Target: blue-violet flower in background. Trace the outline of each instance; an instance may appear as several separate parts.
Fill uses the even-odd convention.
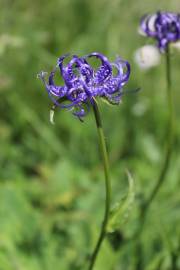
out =
[[[46,78],[47,73],[42,71],[38,76],[44,83],[47,91],[51,99],[55,105],[61,108],[65,108],[72,111],[73,114],[81,119],[81,117],[85,116],[88,111],[91,103],[93,105],[94,98],[98,97],[102,97],[106,99],[113,104],[119,104],[122,94],[122,88],[127,82],[129,78],[130,74],[130,64],[126,61],[122,60],[121,58],[117,58],[115,62],[111,63],[105,56],[99,53],[94,52],[90,54],[82,57],[74,55],[69,60],[65,65],[65,60],[69,59],[69,55],[65,55],[59,58],[58,59],[55,69],[50,73],[48,81]],[[54,82],[54,76],[59,68],[60,74],[64,82],[63,86],[56,85]],[[100,60],[102,62],[98,68],[93,68],[88,61],[93,57]]]
[[[161,52],[162,52],[166,51],[168,44],[172,42],[177,42],[180,38],[180,14],[168,12],[158,12],[154,14],[149,14],[142,17],[140,25],[140,30],[147,36],[155,38],[158,42],[158,46]]]

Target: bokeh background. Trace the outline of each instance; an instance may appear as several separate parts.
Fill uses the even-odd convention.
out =
[[[113,203],[123,200],[129,190],[125,169],[130,170],[135,182],[135,200],[125,222],[123,217],[118,230],[107,238],[102,247],[95,270],[153,270],[180,269],[179,253],[180,249],[180,193],[179,189],[180,179],[180,123],[180,78],[179,74],[180,62],[180,54],[177,50],[172,53],[172,76],[174,101],[176,120],[175,145],[171,165],[165,182],[149,210],[143,233],[133,241],[132,237],[139,228],[139,210],[144,200],[152,190],[162,163],[166,137],[167,102],[165,88],[165,59],[162,55],[160,65],[146,72],[140,70],[133,60],[134,51],[145,44],[154,42],[138,35],[137,29],[142,14],[158,10],[180,11],[180,0],[150,0],[90,0],[33,0],[29,1],[19,0],[0,0],[0,270],[50,270],[54,269],[67,270],[87,269],[87,259],[94,246],[103,217],[104,205],[104,178],[97,143],[97,135],[93,115],[89,113],[83,124],[66,111],[60,111],[55,114],[55,126],[49,123],[49,112],[51,103],[41,82],[37,77],[37,73],[42,70],[51,71],[60,55],[68,52],[81,55],[94,51],[102,52],[112,60],[118,55],[131,62],[132,71],[128,89],[142,88],[139,93],[124,96],[121,106],[109,106],[103,103],[100,104],[110,159],[113,190]]]

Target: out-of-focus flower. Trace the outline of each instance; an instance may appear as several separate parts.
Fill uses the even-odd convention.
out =
[[[180,41],[178,41],[171,44],[172,49],[173,48],[177,50],[178,51],[180,51]]]
[[[160,55],[159,51],[156,46],[150,45],[146,45],[142,47],[135,51],[134,55],[134,59],[136,63],[141,69],[146,70],[147,70],[153,67],[158,65],[160,62]]]
[[[148,36],[151,37],[155,38],[158,42],[158,46],[161,52],[162,52],[166,51],[168,44],[172,42],[176,42],[176,41],[180,40],[180,14],[173,13],[169,12],[158,12],[154,14],[145,15],[141,20],[140,26],[143,33]]]
[[[148,99],[147,98],[143,98],[142,100],[137,102],[133,105],[131,109],[133,114],[138,117],[142,117],[147,111],[150,106],[150,103]]]
[[[93,106],[94,98],[98,97],[102,97],[106,99],[113,104],[119,104],[122,94],[122,88],[127,82],[129,78],[130,74],[130,66],[128,62],[121,59],[122,58],[117,58],[115,62],[111,63],[105,56],[96,52],[91,53],[91,54],[81,57],[74,55],[72,56],[67,64],[65,64],[65,60],[67,60],[68,55],[64,55],[58,59],[57,64],[54,70],[50,73],[48,81],[45,78],[47,73],[42,71],[38,76],[44,82],[47,91],[50,97],[55,105],[65,109],[72,110],[73,114],[81,119],[81,117],[85,116],[89,109],[89,105],[92,104]],[[60,70],[60,74],[64,81],[64,85],[60,86],[55,85],[54,80],[55,73],[56,73],[58,68]],[[100,66],[96,69],[91,66],[88,62],[90,58],[95,58],[100,60],[101,62]]]

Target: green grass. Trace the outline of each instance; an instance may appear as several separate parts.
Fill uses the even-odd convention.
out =
[[[158,175],[162,161],[165,144],[165,134],[167,111],[166,104],[164,56],[162,56],[161,65],[144,73],[133,63],[133,53],[139,47],[151,41],[137,35],[137,29],[140,17],[145,13],[163,10],[178,11],[179,0],[164,1],[102,0],[56,0],[52,1],[42,0],[22,1],[5,0],[0,2],[0,206],[0,270],[50,270],[54,269],[67,270],[75,270],[86,269],[88,256],[94,247],[103,216],[104,204],[104,180],[97,143],[96,129],[92,112],[87,116],[83,124],[68,112],[60,111],[55,114],[55,126],[49,124],[49,110],[51,105],[43,86],[36,76],[39,71],[44,70],[50,71],[56,63],[57,57],[67,52],[83,55],[93,51],[100,51],[113,60],[117,54],[130,61],[132,68],[131,78],[127,89],[142,87],[138,94],[124,96],[122,104],[118,107],[112,107],[102,103],[100,105],[110,157],[113,192],[113,203],[122,200],[127,193],[128,185],[125,170],[129,168],[135,181],[136,197],[127,222],[121,224],[117,232],[110,236],[104,243],[96,264],[95,270],[171,270],[180,268],[180,260],[178,256],[180,236],[179,192],[180,150],[180,126],[179,122],[180,112],[179,105],[180,99],[179,84],[180,55],[175,51],[172,56],[172,73],[173,91],[176,120],[175,145],[172,160],[166,181],[154,201],[149,211],[142,236],[133,241],[132,237],[139,227],[139,209],[153,187]]]

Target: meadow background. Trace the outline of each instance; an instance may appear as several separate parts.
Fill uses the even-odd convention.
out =
[[[133,53],[139,47],[152,41],[138,35],[137,31],[139,20],[143,14],[160,10],[180,12],[180,0],[150,0],[90,0],[33,0],[29,1],[19,0],[0,0],[0,270],[77,270],[86,269],[88,255],[92,252],[101,224],[104,208],[104,178],[97,143],[97,135],[93,115],[89,113],[83,124],[65,110],[56,113],[54,126],[49,123],[49,111],[51,103],[41,82],[37,77],[37,73],[42,70],[51,71],[60,55],[68,52],[81,55],[96,51],[106,54],[113,61],[117,54],[130,61],[132,68],[130,80],[127,89],[141,88],[140,93],[124,96],[121,106],[109,106],[101,102],[100,106],[110,157],[113,192],[113,203],[122,200],[127,193],[128,185],[125,170],[129,169],[135,181],[135,199],[127,221],[121,223],[117,231],[110,235],[104,243],[97,261],[95,270],[166,270],[180,269],[180,193],[179,189],[180,179],[180,86],[180,53],[175,50],[172,54],[172,75],[173,91],[176,119],[175,146],[169,172],[166,181],[149,209],[144,229],[139,237],[133,238],[139,227],[139,211],[145,199],[152,190],[159,172],[165,147],[167,107],[166,103],[164,55],[161,59],[161,65],[143,73],[133,62]]]

